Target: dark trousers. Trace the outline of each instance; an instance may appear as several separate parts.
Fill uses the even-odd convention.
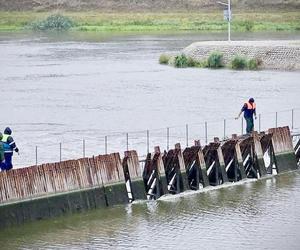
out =
[[[245,117],[246,123],[246,133],[249,134],[254,130],[254,122],[253,117]]]
[[[1,170],[3,171],[7,170],[6,171],[11,169],[13,168],[12,161],[12,155],[14,154],[10,153],[6,153],[4,154],[5,162],[3,163],[4,162],[0,163]]]

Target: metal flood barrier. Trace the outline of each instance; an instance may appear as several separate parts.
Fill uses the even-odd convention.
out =
[[[53,217],[69,213],[119,204],[129,203],[138,199],[156,199],[166,194],[176,194],[189,190],[196,190],[210,186],[216,186],[228,182],[236,182],[248,178],[260,178],[268,174],[278,174],[283,172],[297,169],[300,161],[300,139],[294,149],[289,127],[281,127],[273,128],[261,133],[254,132],[250,135],[232,135],[232,138],[221,141],[217,138],[207,145],[201,146],[199,141],[195,141],[195,145],[182,150],[180,144],[176,144],[174,148],[167,151],[162,152],[158,146],[154,148],[154,152],[147,154],[143,170],[141,167],[137,152],[133,150],[125,152],[123,159],[116,153],[54,163],[45,164],[7,171],[0,173],[0,228],[29,221]]]

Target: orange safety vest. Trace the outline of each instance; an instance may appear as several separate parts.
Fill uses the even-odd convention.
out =
[[[254,103],[252,103],[252,106],[250,102],[247,102],[246,105],[247,105],[247,109],[252,110],[256,109],[256,104]]]

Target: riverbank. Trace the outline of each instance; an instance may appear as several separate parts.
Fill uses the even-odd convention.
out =
[[[260,62],[259,67],[260,69],[283,70],[287,71],[291,70],[296,71],[300,71],[300,43],[299,39],[294,41],[230,41],[232,42],[222,41],[196,42],[187,47],[183,50],[183,54],[197,61],[207,60],[210,54],[217,51],[222,54],[224,63],[225,65],[229,65],[236,56],[242,56],[246,58],[253,59]]]
[[[65,12],[59,13],[72,19],[75,25],[70,30],[79,31],[104,32],[133,31],[143,32],[152,31],[222,31],[227,30],[227,23],[223,19],[223,15],[222,11],[206,13],[197,12],[163,13],[132,13],[128,12],[110,13],[92,12],[83,11],[79,12]],[[296,11],[283,12],[279,11],[269,12],[270,13],[263,12],[259,13],[249,12],[240,12],[233,15],[232,28],[233,31],[293,31],[300,30],[300,13]],[[4,11],[0,11],[0,31],[14,31],[30,29],[30,24],[35,21],[42,20],[54,12],[14,11],[10,12]]]

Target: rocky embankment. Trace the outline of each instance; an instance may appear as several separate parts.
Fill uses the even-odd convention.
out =
[[[260,68],[263,69],[279,70],[292,71],[300,71],[300,40],[295,40],[293,41],[230,41],[232,42],[224,41],[217,41],[197,42],[192,44],[184,49],[183,52],[186,55],[196,60],[201,61],[207,59],[210,54],[215,51],[220,51],[223,55],[224,60],[225,64],[229,63],[235,55],[241,55],[246,57],[250,59],[255,58],[261,62]]]

